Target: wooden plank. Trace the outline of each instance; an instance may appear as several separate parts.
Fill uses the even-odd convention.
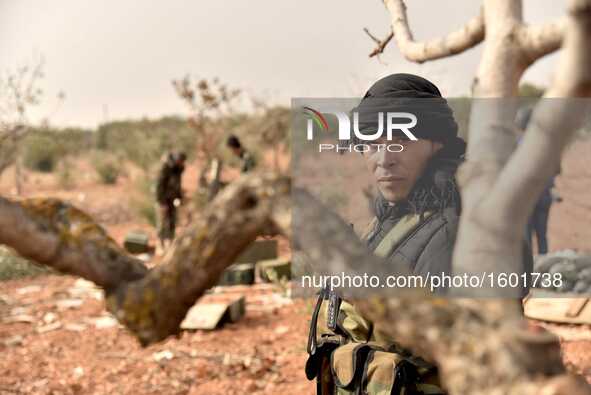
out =
[[[576,324],[591,324],[591,304],[588,303],[588,298],[545,297],[545,298],[530,297],[524,303],[524,313],[526,317],[538,320],[552,322]]]
[[[202,329],[203,330],[213,330],[228,322],[236,322],[242,318],[245,314],[246,309],[245,296],[227,295],[220,295],[212,296],[210,295],[202,300],[198,301],[188,312],[185,318],[181,324],[181,329],[192,330]]]

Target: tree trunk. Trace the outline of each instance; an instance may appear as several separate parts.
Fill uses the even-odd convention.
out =
[[[15,162],[14,160],[15,170],[15,186],[16,194],[17,196],[21,196],[23,192],[22,183],[22,162],[21,155],[17,151]]]

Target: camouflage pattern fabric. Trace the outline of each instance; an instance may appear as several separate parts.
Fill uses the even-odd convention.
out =
[[[164,162],[161,168],[158,176],[156,188],[156,197],[158,202],[162,204],[172,204],[175,199],[182,199],[181,178],[184,170],[184,166],[177,166],[169,159]]]
[[[174,239],[175,235],[176,226],[177,218],[177,209],[173,204],[159,204],[157,208],[157,221],[158,235],[161,240],[170,240]]]
[[[256,163],[253,155],[249,152],[245,150],[244,150],[241,155],[241,173],[246,173],[251,171],[256,167]]]
[[[184,170],[184,166],[175,164],[169,155],[167,160],[163,163],[158,176],[156,188],[156,199],[158,203],[157,211],[158,233],[161,240],[167,239],[171,240],[174,238],[177,219],[177,209],[173,202],[177,199],[182,199],[182,193],[181,184],[182,174]]]
[[[330,303],[323,299],[320,303],[316,322],[317,352],[311,355],[306,367],[308,377],[313,376],[312,370],[317,366],[318,393],[322,395],[329,394],[348,395],[361,394],[378,395],[401,394],[407,395],[418,394],[445,394],[438,384],[436,368],[420,358],[412,356],[409,352],[398,346],[393,339],[385,338],[375,331],[372,322],[363,317],[350,302],[342,300],[338,308],[337,326],[334,330],[328,326],[329,308]],[[386,255],[419,225],[418,217],[409,215],[389,232],[380,245],[380,255]],[[329,367],[322,363],[315,363],[314,359],[322,361],[326,360],[330,361]],[[324,343],[335,345],[330,347],[323,347]]]

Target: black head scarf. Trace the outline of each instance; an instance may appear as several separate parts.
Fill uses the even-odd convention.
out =
[[[429,81],[416,75],[399,73],[382,78],[372,85],[359,104],[351,111],[359,114],[359,132],[368,134],[378,129],[378,119],[380,113],[397,112],[409,112],[417,116],[417,125],[412,128],[412,132],[417,138],[435,141],[447,146],[447,151],[456,151],[456,156],[461,156],[465,150],[465,142],[458,138],[458,127],[451,109],[437,87]]]

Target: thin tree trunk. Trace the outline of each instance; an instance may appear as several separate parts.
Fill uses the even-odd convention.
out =
[[[15,186],[16,194],[17,196],[21,196],[23,192],[22,187],[22,163],[21,156],[17,151],[16,158],[16,159],[14,163],[15,167]]]

